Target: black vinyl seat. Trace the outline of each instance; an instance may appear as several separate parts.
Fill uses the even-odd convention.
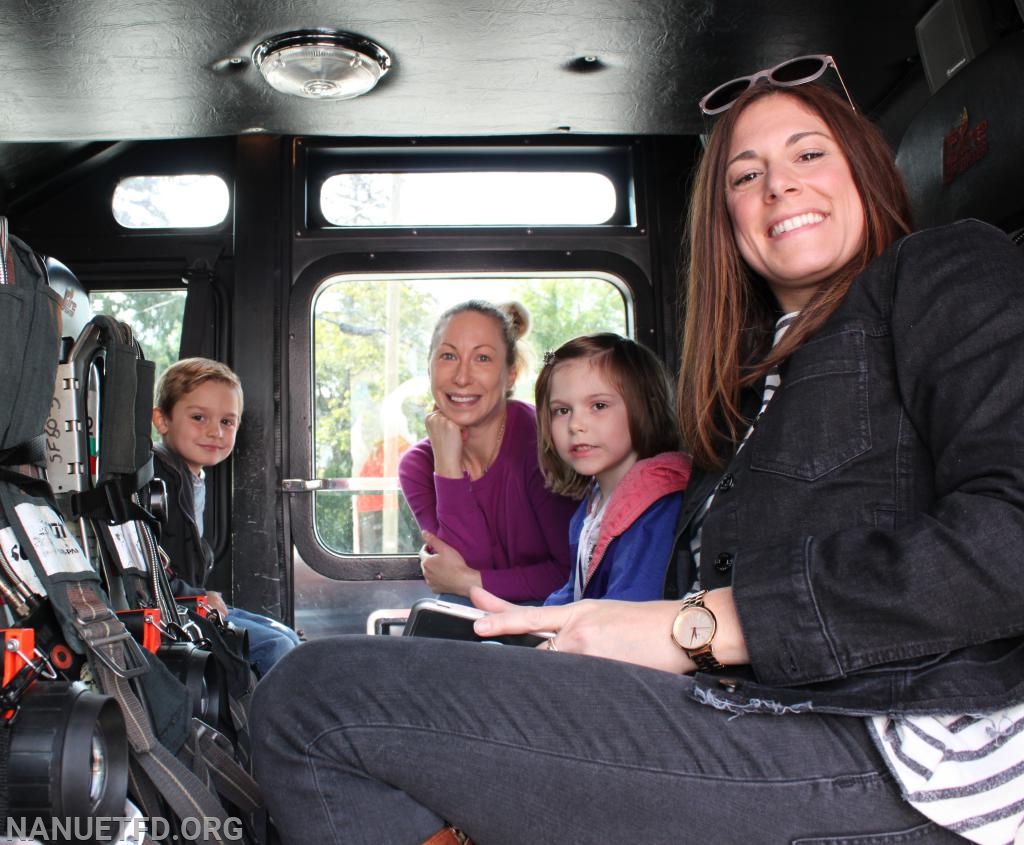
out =
[[[1003,228],[1020,242],[1024,232],[1024,100],[1020,95],[1024,81],[1024,32],[1018,31],[1000,40],[958,72],[930,98],[924,107],[915,115],[899,143],[896,160],[909,188],[917,227],[930,227],[969,216]]]

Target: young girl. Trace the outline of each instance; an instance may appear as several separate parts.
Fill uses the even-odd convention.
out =
[[[644,346],[615,334],[605,333],[574,338],[546,357],[536,385],[536,404],[539,427],[539,463],[550,490],[582,501],[570,524],[570,544],[575,563],[568,583],[548,597],[545,604],[564,604],[584,598],[609,598],[640,601],[662,598],[667,562],[673,546],[677,518],[690,471],[690,459],[679,451],[678,427],[673,412],[667,375],[660,361]]]

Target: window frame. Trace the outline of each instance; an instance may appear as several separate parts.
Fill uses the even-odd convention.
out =
[[[416,556],[339,558],[319,548],[314,538],[312,495],[297,489],[289,491],[289,479],[299,487],[312,473],[310,354],[311,298],[325,278],[342,273],[525,272],[572,270],[609,273],[621,277],[632,300],[635,339],[647,343],[675,373],[678,341],[675,310],[662,306],[667,291],[674,301],[678,274],[674,256],[660,249],[666,238],[677,244],[681,225],[678,208],[688,170],[676,166],[694,155],[695,150],[648,137],[594,136],[535,136],[455,139],[377,139],[291,138],[288,172],[292,181],[287,216],[292,234],[286,259],[289,270],[283,304],[287,333],[282,348],[283,444],[280,490],[284,535],[291,549],[293,569],[324,580],[314,591],[333,590],[332,581],[423,581]],[[564,170],[574,153],[617,150],[627,188],[635,224],[618,226],[425,228],[421,229],[313,227],[308,219],[307,198],[318,190],[315,180],[325,160],[332,174],[343,168],[338,159],[361,149],[388,150],[414,161],[428,145],[461,162],[467,154],[482,159],[493,154],[493,167],[508,169],[508,154],[533,149],[565,157]],[[667,181],[656,194],[649,189],[654,173]]]
[[[362,286],[393,283],[421,283],[429,289],[431,281],[445,282],[460,279],[471,282],[467,290],[450,301],[437,304],[441,311],[457,302],[480,296],[492,301],[503,301],[509,297],[508,293],[480,294],[489,282],[510,283],[542,279],[571,281],[584,280],[609,286],[607,293],[614,293],[621,297],[622,326],[593,326],[590,330],[620,331],[631,336],[636,325],[631,293],[621,277],[604,271],[558,270],[547,269],[529,272],[482,272],[450,271],[438,273],[348,273],[329,276],[322,281],[311,298],[311,336],[310,382],[312,389],[316,387],[318,341],[316,331],[320,300],[333,286],[350,284]],[[361,490],[360,476],[353,467],[352,475],[332,479],[338,485],[314,493],[314,535],[318,543],[330,553],[347,559],[382,554],[363,550],[345,551],[328,543],[324,538],[325,525],[316,519],[315,498],[321,495],[333,496],[343,492],[356,496],[363,492],[377,495],[377,488]],[[315,465],[318,448],[327,445],[318,439],[320,429],[313,389],[309,394],[312,438],[311,455]],[[535,372],[531,372],[529,382],[519,379],[515,398],[532,403]],[[428,361],[424,350],[416,377],[426,377]],[[399,556],[414,555],[419,545],[418,541],[414,548],[398,552]],[[381,492],[402,495],[396,479],[395,486]],[[415,444],[423,435],[412,432],[410,446]],[[356,430],[354,425],[348,430],[353,437]],[[421,339],[425,345],[429,337],[425,334]],[[538,359],[534,364],[538,370],[542,362]],[[376,411],[381,411],[383,406],[375,405]],[[544,349],[534,349],[539,356]]]
[[[145,172],[122,174],[116,179],[111,190],[109,207],[111,218],[121,231],[132,233],[158,233],[177,232],[186,233],[193,232],[202,233],[220,231],[232,218],[233,212],[232,184],[219,172],[184,172]],[[129,226],[118,218],[115,205],[118,192],[124,183],[134,179],[175,180],[187,177],[204,177],[218,180],[223,187],[226,197],[226,204],[223,216],[218,220],[212,223],[189,225],[149,226]]]
[[[314,430],[312,344],[313,305],[320,290],[329,278],[346,275],[367,276],[413,276],[454,272],[504,276],[555,273],[591,274],[616,278],[626,301],[627,327],[633,337],[654,331],[638,322],[639,314],[653,315],[653,296],[645,271],[628,259],[612,252],[566,250],[529,252],[487,251],[468,255],[462,252],[374,254],[370,256],[334,255],[314,262],[301,273],[293,286],[289,310],[289,391],[290,395],[289,460],[283,494],[287,498],[292,543],[300,558],[317,573],[336,580],[404,580],[421,578],[418,558],[413,554],[371,555],[343,554],[331,551],[320,543],[316,533],[314,494],[300,486],[313,478],[313,434]]]
[[[418,234],[424,231],[461,232],[469,234],[488,231],[566,233],[588,230],[635,230],[645,225],[634,192],[636,177],[633,149],[619,140],[582,145],[577,139],[562,144],[558,139],[546,139],[541,143],[525,139],[483,139],[471,146],[436,140],[424,145],[414,141],[382,147],[320,139],[296,139],[298,172],[295,208],[302,210],[302,229],[296,234],[310,236],[346,231]],[[475,226],[449,226],[425,224],[416,226],[358,227],[340,226],[330,223],[320,210],[319,200],[323,184],[330,177],[340,173],[445,172],[521,171],[596,172],[606,176],[615,188],[616,207],[608,221],[603,224]]]

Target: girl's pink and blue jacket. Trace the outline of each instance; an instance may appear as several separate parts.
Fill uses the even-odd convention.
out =
[[[683,494],[689,479],[691,466],[689,456],[678,452],[667,452],[637,462],[627,473],[616,488],[602,521],[599,537],[587,567],[583,597],[641,601],[662,599],[667,562],[672,552]],[[546,598],[545,605],[567,604],[573,601],[579,540],[589,501],[585,498],[572,517],[569,530],[571,559],[576,562],[567,583]]]

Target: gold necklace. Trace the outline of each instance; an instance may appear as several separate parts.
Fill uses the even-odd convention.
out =
[[[503,416],[498,432],[496,444],[491,453],[486,463],[483,465],[480,477],[487,473],[497,458],[502,444],[504,435],[506,429],[507,415],[507,411]],[[463,464],[463,471],[473,479],[472,471],[464,459]]]

